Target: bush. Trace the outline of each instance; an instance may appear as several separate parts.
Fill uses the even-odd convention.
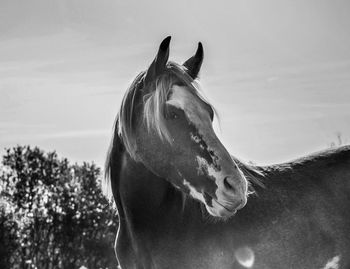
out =
[[[94,164],[85,163],[81,165],[75,164],[71,165],[67,159],[59,159],[55,152],[46,153],[38,148],[18,146],[7,150],[2,162],[0,181],[0,268],[77,268],[84,266],[89,269],[96,268],[117,268],[117,263],[113,248],[118,222],[116,211],[111,207],[101,191],[100,184],[100,169]]]

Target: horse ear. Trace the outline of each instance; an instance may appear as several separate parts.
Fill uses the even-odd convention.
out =
[[[164,70],[169,57],[169,46],[171,38],[171,36],[167,36],[161,43],[157,54],[155,58],[149,67],[146,73],[144,81],[144,85],[146,85],[153,81],[155,77],[161,73]]]
[[[187,70],[187,73],[194,79],[196,79],[198,76],[203,60],[204,55],[202,43],[200,42],[199,41],[197,50],[194,56],[193,56],[183,63],[183,66],[185,66]]]

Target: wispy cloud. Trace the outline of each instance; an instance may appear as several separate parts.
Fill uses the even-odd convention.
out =
[[[41,144],[84,160],[85,156],[93,157],[108,143],[114,118],[126,88],[134,76],[149,65],[155,54],[162,38],[169,34],[173,35],[170,58],[180,62],[192,55],[197,41],[202,41],[205,49],[205,60],[202,70],[203,89],[213,104],[218,108],[222,122],[222,129],[228,133],[229,146],[235,149],[237,144],[253,157],[270,159],[274,153],[278,159],[314,145],[325,145],[323,136],[335,130],[350,134],[349,116],[350,90],[350,17],[347,12],[350,4],[346,1],[335,3],[325,0],[310,1],[296,0],[292,6],[285,1],[224,1],[219,5],[211,1],[201,2],[200,13],[197,5],[186,1],[124,2],[109,0],[97,2],[93,0],[75,1],[49,1],[35,0],[28,2],[14,0],[0,2],[0,10],[4,10],[0,25],[0,148],[18,143]],[[180,6],[184,6],[180,13],[173,11]]]
[[[101,129],[95,130],[97,129],[92,129],[90,130],[76,130],[60,132],[55,133],[37,134],[33,136],[33,138],[38,139],[55,139],[60,138],[58,139],[71,138],[76,138],[97,137],[109,137],[111,134],[111,130],[105,129]]]
[[[84,138],[103,137],[107,138],[112,134],[111,130],[105,129],[81,130],[60,131],[54,132],[38,132],[38,129],[40,130],[40,128],[35,128],[37,130],[30,129],[16,128],[16,132],[8,132],[3,129],[0,129],[0,137],[2,142],[7,141],[7,142],[26,141],[31,143],[40,140],[54,140],[61,139]]]

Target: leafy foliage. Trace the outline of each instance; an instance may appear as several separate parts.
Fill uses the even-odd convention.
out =
[[[116,268],[116,260],[113,248],[114,240],[118,224],[117,214],[103,195],[100,186],[100,169],[94,164],[85,163],[81,165],[69,163],[67,159],[59,159],[55,152],[46,153],[38,148],[18,146],[7,150],[2,162],[0,181],[0,268],[78,268],[82,266],[89,268]]]

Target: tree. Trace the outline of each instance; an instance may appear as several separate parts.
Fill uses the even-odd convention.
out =
[[[117,263],[113,249],[114,240],[118,223],[116,211],[110,205],[102,193],[100,186],[100,169],[94,164],[85,163],[81,165],[75,164],[71,165],[67,159],[59,159],[55,152],[46,153],[38,148],[18,146],[7,150],[2,162],[2,172],[0,176],[0,222],[2,234],[0,234],[0,251],[9,251],[1,256],[2,262],[12,268],[78,268],[82,266],[89,268],[116,268]]]

